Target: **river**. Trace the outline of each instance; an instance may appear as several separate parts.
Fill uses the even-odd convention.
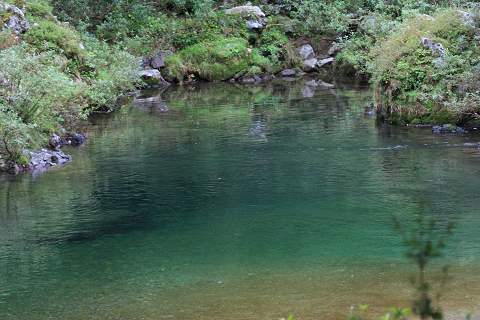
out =
[[[294,313],[294,319],[347,319],[352,306],[368,303],[367,314],[373,318],[386,313],[388,307],[409,307],[414,291],[409,279],[418,273],[414,263],[405,258],[401,238],[394,230],[391,218],[394,214],[408,230],[420,211],[439,220],[439,231],[449,220],[457,223],[452,236],[447,238],[443,257],[432,261],[426,269],[435,291],[444,293],[438,303],[449,314],[467,312],[480,306],[480,243],[478,203],[480,170],[479,133],[473,129],[464,134],[433,134],[430,127],[395,126],[379,122],[369,113],[372,94],[367,82],[362,79],[318,77],[254,84],[207,83],[141,91],[141,95],[122,102],[114,113],[94,115],[76,128],[89,139],[79,148],[65,147],[64,152],[73,156],[73,162],[41,172],[0,176],[0,319],[277,319]],[[439,289],[441,265],[449,263],[451,280]]]

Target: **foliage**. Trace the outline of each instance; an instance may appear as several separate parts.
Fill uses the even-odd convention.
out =
[[[378,108],[385,107],[384,112],[391,122],[408,123],[434,123],[459,122],[465,114],[466,109],[470,114],[476,114],[478,110],[471,101],[478,101],[478,95],[476,87],[477,80],[472,78],[472,71],[477,68],[479,49],[475,43],[478,31],[464,18],[463,14],[455,10],[448,10],[434,15],[434,20],[426,20],[420,17],[406,21],[399,29],[371,49],[365,69],[370,73],[377,92],[376,104]],[[421,39],[427,39],[433,43],[442,47],[441,51],[430,49]]]
[[[66,26],[49,20],[44,19],[38,21],[36,25],[29,30],[30,31],[23,36],[23,39],[36,48],[37,51],[48,51],[53,50],[59,54],[63,54],[67,57],[72,58],[76,57],[81,54],[82,50],[78,41],[75,32]]]
[[[61,71],[64,66],[64,60],[50,51],[38,54],[29,53],[27,46],[24,44],[0,51],[0,78],[2,82],[0,89],[0,102],[2,106],[1,115],[2,123],[1,134],[4,146],[3,150],[9,154],[11,158],[17,159],[21,154],[21,149],[29,144],[33,145],[42,140],[41,136],[46,133],[61,129],[61,123],[67,123],[86,116],[86,99],[84,86],[73,81]]]
[[[272,27],[264,31],[260,36],[258,45],[261,54],[269,59],[272,67],[272,71],[277,72],[283,69],[296,66],[300,61],[298,54],[289,41],[286,35],[278,29]]]
[[[446,236],[450,235],[454,224],[450,221],[440,232],[438,223],[433,217],[426,219],[424,210],[425,201],[422,197],[419,204],[419,211],[415,220],[415,224],[410,230],[406,230],[400,223],[396,217],[393,217],[395,228],[402,237],[404,246],[408,249],[405,254],[407,258],[414,260],[419,269],[419,274],[416,286],[418,295],[413,304],[413,312],[418,315],[423,319],[431,318],[434,319],[442,319],[442,314],[441,310],[432,306],[431,290],[431,286],[425,275],[427,264],[433,259],[441,256],[441,252],[445,245],[444,240]],[[446,275],[447,267],[444,267],[444,275]]]
[[[88,93],[88,102],[90,106],[113,106],[118,96],[123,93],[134,90],[136,84],[140,84],[141,82],[138,72],[140,68],[140,60],[127,52],[122,50],[117,46],[108,45],[92,36],[86,35],[82,35],[82,41],[85,46],[86,51],[85,56],[78,66],[73,66],[72,73],[79,67],[81,72],[80,76],[85,81],[89,82],[91,87]]]

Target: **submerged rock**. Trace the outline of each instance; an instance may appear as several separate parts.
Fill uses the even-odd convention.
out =
[[[54,133],[52,139],[49,140],[49,142],[48,147],[53,150],[58,151],[62,146],[67,145],[78,146],[84,143],[86,139],[86,137],[80,134],[76,133],[71,133],[67,134],[64,136],[59,136]]]
[[[432,131],[434,133],[463,133],[468,132],[462,128],[449,124],[445,124],[442,126],[437,126],[439,125],[433,126]]]
[[[39,167],[50,167],[54,166],[68,162],[72,159],[70,155],[66,155],[61,151],[57,151],[51,150],[43,149],[37,153],[29,151],[25,151],[30,155],[30,163],[33,167],[33,169]]]

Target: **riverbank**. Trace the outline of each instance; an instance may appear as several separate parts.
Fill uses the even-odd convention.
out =
[[[109,112],[115,109],[117,98],[139,88],[207,81],[213,82],[254,83],[280,76],[289,77],[304,73],[363,75],[370,77],[375,90],[373,101],[377,117],[383,121],[412,125],[431,125],[448,123],[477,126],[480,112],[477,108],[478,69],[478,8],[469,4],[437,1],[434,5],[418,1],[399,3],[394,7],[384,4],[366,4],[355,1],[335,1],[330,5],[309,1],[255,1],[251,3],[188,1],[184,2],[156,1],[145,2],[140,0],[114,2],[85,0],[80,7],[76,1],[55,1],[33,0],[29,2],[11,0],[0,2],[0,14],[2,30],[0,37],[0,155],[22,166],[30,162],[21,150],[45,148],[52,135],[68,131],[74,122],[84,119],[94,111]]]

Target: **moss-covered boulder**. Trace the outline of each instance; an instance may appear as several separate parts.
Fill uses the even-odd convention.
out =
[[[221,81],[229,79],[237,75],[242,75],[246,73],[251,65],[253,57],[247,40],[240,38],[230,38],[211,42],[199,43],[180,52],[179,55],[183,61],[186,68],[189,72],[197,74],[201,78],[211,81]]]

